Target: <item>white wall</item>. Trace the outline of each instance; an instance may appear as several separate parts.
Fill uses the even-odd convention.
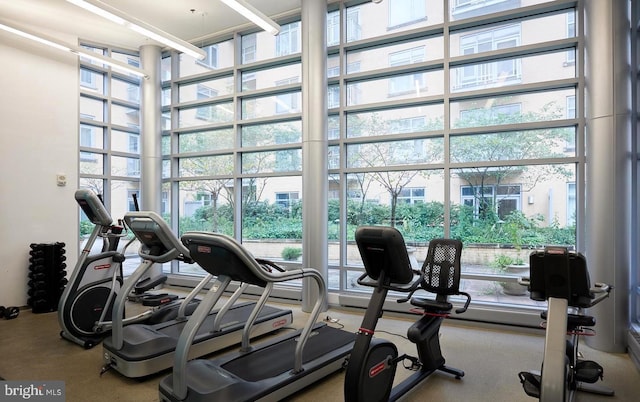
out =
[[[78,255],[77,229],[78,225],[78,210],[73,196],[77,186],[78,136],[78,68],[76,56],[63,53],[3,32],[0,36],[0,139],[0,281],[0,306],[23,306],[27,304],[29,243],[46,243],[59,241],[66,243],[67,271],[72,270]],[[67,175],[66,187],[57,187],[56,176],[59,172]],[[76,43],[77,38],[59,37],[63,42]]]

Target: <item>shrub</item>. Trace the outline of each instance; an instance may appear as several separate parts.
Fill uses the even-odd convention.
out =
[[[286,247],[282,250],[281,255],[284,260],[291,261],[295,260],[301,256],[302,254],[302,250],[301,248],[291,247]]]

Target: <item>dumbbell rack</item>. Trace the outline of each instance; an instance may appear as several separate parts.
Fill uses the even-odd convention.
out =
[[[60,298],[67,282],[66,276],[65,249],[65,243],[59,242],[54,243],[32,243],[30,246],[28,294],[29,298],[27,303],[32,309],[32,313],[44,313],[57,311]]]

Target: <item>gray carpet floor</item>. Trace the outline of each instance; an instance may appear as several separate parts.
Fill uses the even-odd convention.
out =
[[[13,320],[0,320],[0,376],[8,380],[40,381],[61,380],[65,382],[66,400],[70,402],[127,401],[158,401],[158,383],[169,371],[141,379],[128,379],[111,370],[100,377],[102,345],[89,350],[60,339],[56,313],[34,314],[29,310],[23,310],[18,318]],[[466,374],[460,381],[444,373],[433,374],[403,399],[409,401],[535,401],[524,393],[517,376],[519,371],[540,369],[545,335],[540,331],[480,326],[446,319],[441,332],[441,345],[447,365],[464,370]],[[576,401],[640,401],[640,373],[626,354],[612,354],[594,350],[583,344],[581,348],[585,359],[598,361],[604,368],[604,380],[601,384],[615,389],[615,396],[609,398],[580,392]],[[344,372],[338,372],[294,395],[288,400],[326,402],[343,400]],[[382,317],[375,336],[388,339],[397,344],[401,353],[416,354],[415,349],[404,337],[411,322],[410,318]],[[354,331],[359,327],[362,317],[361,312],[338,309],[331,309],[321,316],[332,318],[330,325],[344,326],[347,331]],[[300,325],[307,317],[297,306],[281,305],[294,311],[294,326]],[[395,381],[399,381],[411,373],[399,367]]]

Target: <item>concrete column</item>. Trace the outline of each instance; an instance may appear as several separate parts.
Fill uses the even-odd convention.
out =
[[[624,352],[626,347],[626,334],[628,329],[629,277],[631,266],[631,171],[632,167],[631,130],[630,41],[628,1],[615,0],[611,1],[585,1],[585,64],[586,152],[585,250],[592,282],[604,282],[615,286],[610,299],[603,301],[588,312],[597,318],[597,337],[588,337],[587,343],[594,348],[609,352]]]
[[[303,162],[302,173],[303,219],[303,251],[302,262],[304,267],[311,267],[319,270],[324,278],[328,280],[328,233],[327,222],[328,218],[327,207],[328,200],[327,109],[327,73],[326,23],[327,5],[326,0],[306,0],[301,2],[302,20],[302,158]],[[305,313],[311,311],[318,296],[318,289],[313,281],[304,279],[302,309]]]
[[[142,68],[147,72],[148,78],[142,80],[141,115],[141,139],[140,162],[141,167],[140,188],[140,210],[153,211],[161,214],[162,186],[161,120],[161,47],[154,45],[144,45],[139,48]]]

